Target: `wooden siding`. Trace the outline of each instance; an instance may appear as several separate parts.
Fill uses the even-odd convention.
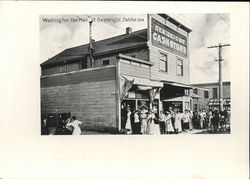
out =
[[[68,85],[71,84],[75,84],[85,82],[89,82],[104,81],[111,80],[115,78],[115,67],[110,67],[106,68],[103,68],[87,70],[78,71],[73,73],[60,74],[58,75],[43,77],[41,79],[41,87],[60,86]]]
[[[42,75],[50,75],[54,74],[61,73],[60,70],[60,68],[64,67],[61,65],[60,66],[48,67],[44,69],[42,69]]]
[[[138,49],[129,50],[121,52],[121,54],[129,56],[134,56],[136,58],[143,60],[149,61],[148,52],[149,54],[148,49],[140,49],[142,48]],[[103,65],[103,60],[110,60],[110,65],[115,65],[116,63],[116,57],[117,57],[119,53],[114,53],[112,54],[106,55],[101,57],[95,58],[95,67],[102,67]]]
[[[136,77],[149,78],[149,67],[144,66],[140,66],[140,64],[139,63],[135,64],[137,63],[130,63],[128,60],[128,63],[126,63],[122,61],[120,62],[120,66],[121,72],[119,73],[126,75],[134,76]]]
[[[43,69],[42,70],[42,76],[57,74],[61,73],[74,71],[81,70],[82,62],[79,60],[74,63],[66,64],[66,68],[65,65],[65,64],[58,65],[54,66],[47,67]],[[127,50],[120,52],[121,53],[128,56],[134,56],[139,59],[149,61],[149,54],[148,49],[144,48],[133,49],[131,50]],[[95,66],[96,68],[101,67],[103,67],[103,60],[110,60],[110,65],[115,65],[116,63],[116,57],[117,57],[119,53],[117,52],[116,53],[112,53],[105,55],[100,56],[98,57],[94,57]],[[87,68],[91,68],[91,64],[89,59],[87,56]]]
[[[150,46],[150,61],[155,64],[151,67],[151,79],[160,80],[173,81],[181,83],[189,84],[189,60],[185,58],[181,57],[179,57],[176,55],[167,51],[165,51],[159,48],[154,46]],[[167,55],[168,67],[168,72],[164,72],[160,71],[160,53],[163,53]],[[183,76],[181,76],[177,75],[177,60],[178,58],[183,60]]]
[[[80,69],[80,62],[78,62],[76,63],[66,64],[66,70],[67,72],[76,71]]]
[[[110,75],[108,79],[104,77],[103,78],[97,77],[101,73],[103,77],[107,72],[106,70],[103,74],[104,69],[85,72],[71,74],[71,79],[76,79],[77,82],[72,83],[66,82],[68,83],[60,82],[65,85],[59,85],[60,83],[54,81],[64,81],[65,78],[69,79],[67,75],[60,75],[60,78],[55,78],[55,76],[44,78],[41,82],[41,106],[42,104],[41,112],[44,113],[67,112],[71,112],[71,114],[76,116],[78,119],[83,121],[83,125],[85,129],[92,130],[106,130],[111,131],[116,130],[117,125],[116,112],[116,105],[115,78],[115,66],[110,73],[112,73],[112,79]],[[94,76],[96,80],[85,80],[88,78],[79,78],[79,74],[83,76]],[[55,83],[51,83],[52,80]],[[52,84],[48,85],[45,84]]]
[[[150,62],[154,63],[154,64],[151,68],[151,77],[149,78],[156,80],[161,80],[172,81],[182,83],[189,84],[189,76],[190,72],[189,71],[189,61],[188,57],[186,58],[177,55],[166,49],[159,48],[151,44],[149,46],[149,54]],[[188,41],[188,33],[183,30],[167,20],[157,15],[152,15],[153,18],[162,23],[181,34],[187,37],[187,43]],[[165,53],[168,57],[168,70],[169,71],[165,72],[160,71],[160,53]],[[183,76],[181,76],[177,75],[177,58],[183,60]],[[189,45],[187,48],[188,52],[189,50]]]

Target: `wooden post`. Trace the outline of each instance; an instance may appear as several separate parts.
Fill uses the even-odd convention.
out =
[[[116,112],[117,124],[117,128],[120,132],[121,128],[121,102],[120,97],[121,95],[120,92],[121,94],[120,89],[120,60],[118,57],[116,60],[116,105],[117,103],[116,108]]]

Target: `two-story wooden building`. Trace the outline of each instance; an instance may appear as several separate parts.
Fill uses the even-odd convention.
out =
[[[87,44],[67,49],[41,64],[41,113],[58,113],[69,112],[83,122],[86,129],[93,130],[101,130],[116,131],[121,129],[121,111],[122,107],[129,104],[132,109],[139,109],[142,105],[146,105],[157,112],[161,110],[167,110],[170,106],[177,107],[182,111],[187,108],[190,109],[191,101],[188,91],[192,88],[189,84],[189,48],[188,41],[191,30],[171,17],[165,14],[150,14],[148,17],[148,28],[134,32],[128,27],[125,34],[98,41],[92,41],[92,51],[90,57],[90,44]]]

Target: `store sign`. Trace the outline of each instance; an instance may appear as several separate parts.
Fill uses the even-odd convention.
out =
[[[167,26],[152,18],[151,21],[151,38],[152,44],[165,50],[168,50],[178,55],[180,55],[186,57],[187,57],[187,37],[175,31]]]
[[[230,98],[218,99],[220,98],[216,98],[214,99],[210,99],[207,105],[210,106],[219,106],[221,101],[222,105],[223,103],[223,106],[230,106],[231,105],[231,101]]]

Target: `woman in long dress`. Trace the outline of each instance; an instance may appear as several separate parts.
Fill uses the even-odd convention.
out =
[[[180,131],[181,133],[182,127],[181,125],[182,115],[179,111],[179,108],[176,112],[175,119],[175,132],[177,135]]]
[[[127,117],[126,126],[125,126],[127,134],[132,134],[131,117],[130,119],[131,115],[131,112],[129,107],[127,110]]]
[[[167,110],[166,115],[166,130],[167,134],[170,134],[174,132],[174,127],[173,129],[171,118],[172,116]]]
[[[164,113],[162,112],[164,111],[160,111],[159,119],[159,123],[161,134],[165,134],[166,132],[166,117]]]
[[[135,110],[134,117],[134,126],[133,133],[136,134],[140,134],[140,124],[139,111],[137,110]]]
[[[151,110],[148,115],[148,119],[147,130],[147,134],[152,135],[153,135],[155,131],[153,130],[155,130],[155,126],[154,122],[155,118],[155,115]]]
[[[154,125],[154,134],[156,135],[160,135],[161,134],[160,129],[159,118],[157,114],[155,112]]]
[[[184,114],[183,115],[184,128],[184,132],[185,131],[189,130],[189,124],[190,118],[189,120],[190,116],[187,109],[186,109]]]
[[[141,111],[140,115],[141,121],[141,132],[144,136],[146,134],[147,130],[147,119],[148,121],[147,116],[147,111],[144,107]]]
[[[72,121],[66,124],[66,127],[71,126],[74,128],[73,131],[72,135],[80,135],[81,134],[81,130],[80,125],[83,123],[81,121],[77,120],[76,119],[74,115],[72,118]]]

